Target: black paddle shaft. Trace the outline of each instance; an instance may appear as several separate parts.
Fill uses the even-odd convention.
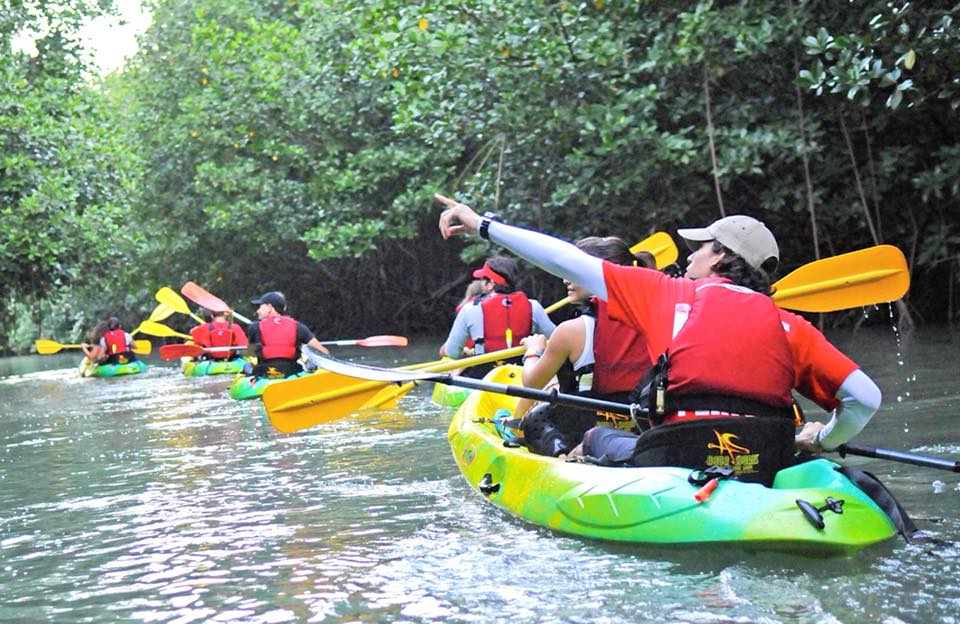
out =
[[[602,411],[631,416],[631,406],[627,404],[580,396],[519,386],[489,382],[461,376],[449,375],[438,375],[430,377],[429,381],[479,390],[499,393],[517,397],[588,410]]]
[[[960,462],[952,460],[887,449],[856,445],[846,444],[838,447],[837,451],[841,456],[851,455],[895,461],[919,466],[945,470],[956,473],[960,473]]]

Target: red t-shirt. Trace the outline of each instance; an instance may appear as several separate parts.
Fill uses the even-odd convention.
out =
[[[687,278],[673,278],[652,269],[619,265],[603,261],[604,279],[608,294],[609,313],[611,317],[638,328],[648,337],[650,354],[662,354],[671,343],[677,303],[692,305],[695,293],[695,281]],[[839,402],[836,398],[837,390],[850,373],[859,368],[857,364],[837,349],[810,323],[798,315],[784,310],[779,310],[793,358],[794,373],[794,389],[827,411],[836,408]]]

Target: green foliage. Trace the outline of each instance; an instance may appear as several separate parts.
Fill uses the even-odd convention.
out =
[[[312,319],[330,328],[385,330],[384,322],[431,330],[445,324],[465,270],[450,255],[472,262],[491,251],[484,243],[445,244],[435,235],[435,192],[445,192],[518,223],[569,237],[614,233],[636,241],[655,230],[708,222],[720,215],[717,187],[727,213],[754,213],[778,232],[787,269],[809,260],[815,238],[832,254],[872,244],[872,236],[902,246],[915,261],[915,280],[957,281],[958,225],[960,66],[960,7],[938,2],[686,2],[447,0],[408,4],[391,0],[155,0],[152,24],[130,69],[91,90],[76,48],[76,23],[110,7],[88,0],[73,14],[62,4],[17,4],[0,18],[6,63],[0,69],[0,136],[2,140],[0,278],[18,300],[80,298],[88,314],[111,306],[149,311],[151,289],[193,279],[236,301],[267,288],[287,288]],[[10,51],[12,33],[54,22],[36,60]],[[942,300],[923,299],[923,308],[959,309]],[[534,288],[550,296],[553,283],[539,279]],[[107,288],[113,304],[92,304]]]

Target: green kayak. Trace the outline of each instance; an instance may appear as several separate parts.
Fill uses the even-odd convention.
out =
[[[507,447],[489,420],[499,408],[514,409],[517,398],[477,391],[471,394],[452,419],[448,434],[453,455],[467,481],[489,501],[533,523],[565,533],[597,539],[648,544],[739,544],[750,549],[776,550],[821,555],[850,555],[862,548],[891,538],[897,532],[887,514],[864,492],[836,469],[839,465],[826,459],[817,459],[779,471],[772,486],[722,479],[701,503],[694,497],[703,487],[687,482],[692,470],[678,467],[625,468],[570,462],[530,453],[525,447]],[[485,380],[519,385],[520,367],[506,366],[492,370]],[[832,500],[843,501],[840,514],[824,507]],[[822,512],[823,528],[818,528],[807,514]],[[806,514],[801,503],[809,503]]]
[[[144,362],[137,360],[125,363],[93,365],[85,358],[80,365],[79,371],[81,376],[86,377],[114,377],[118,376],[139,374],[147,371],[147,366]]]
[[[242,372],[244,366],[248,361],[244,358],[234,358],[223,360],[205,360],[199,361],[187,360],[183,362],[182,371],[185,376],[202,376],[226,374],[236,375]]]
[[[431,398],[432,402],[436,405],[444,407],[460,407],[471,393],[472,390],[465,388],[441,384],[434,384],[434,387]]]
[[[265,389],[273,383],[306,375],[311,373],[301,372],[290,376],[279,378],[268,378],[240,375],[233,380],[229,389],[229,396],[236,400],[247,400],[261,397]]]

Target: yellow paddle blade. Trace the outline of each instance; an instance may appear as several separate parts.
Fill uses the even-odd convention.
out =
[[[641,241],[630,248],[631,252],[636,253],[640,251],[647,251],[655,257],[657,269],[661,269],[676,262],[679,254],[677,246],[670,235],[665,232],[657,232]]]
[[[903,296],[909,288],[910,280],[905,257],[898,248],[888,245],[881,245],[816,261],[798,268],[774,284],[775,291],[773,298],[780,307],[807,312],[827,312],[848,309],[897,300]]]
[[[142,322],[139,328],[140,332],[150,335],[161,337],[178,337],[186,339],[190,339],[190,336],[177,331],[163,324],[148,320]]]
[[[135,340],[133,346],[133,352],[137,354],[146,355],[150,354],[152,351],[152,343],[148,340],[143,339],[139,340]]]
[[[378,394],[388,388],[397,386],[389,382],[367,381],[327,372],[276,382],[266,388],[262,397],[264,405],[273,426],[282,432],[293,432],[348,415],[369,403],[373,403]],[[520,356],[525,352],[523,346],[458,360],[451,360],[403,367],[399,370],[426,370],[432,372],[444,372],[466,367],[479,365]],[[384,403],[391,399],[385,398]]]
[[[393,385],[380,391],[372,398],[362,405],[361,409],[389,409],[395,407],[400,399],[408,393],[412,389],[418,385],[417,382],[410,382],[399,386]]]
[[[190,309],[185,299],[178,293],[171,288],[166,286],[159,289],[155,295],[156,299],[162,304],[168,306],[178,313],[189,316],[199,323],[204,320],[193,313]],[[163,320],[161,319],[151,319],[149,320]]]
[[[171,306],[161,302],[155,308],[148,318],[149,321],[158,322],[164,320],[178,311]]]
[[[156,291],[155,298],[162,304],[168,306],[176,312],[183,314],[190,314],[190,309],[184,298],[171,288],[165,286]]]
[[[54,354],[64,349],[73,349],[80,348],[81,344],[63,344],[56,341],[45,339],[37,339],[35,342],[35,347],[38,354]]]

